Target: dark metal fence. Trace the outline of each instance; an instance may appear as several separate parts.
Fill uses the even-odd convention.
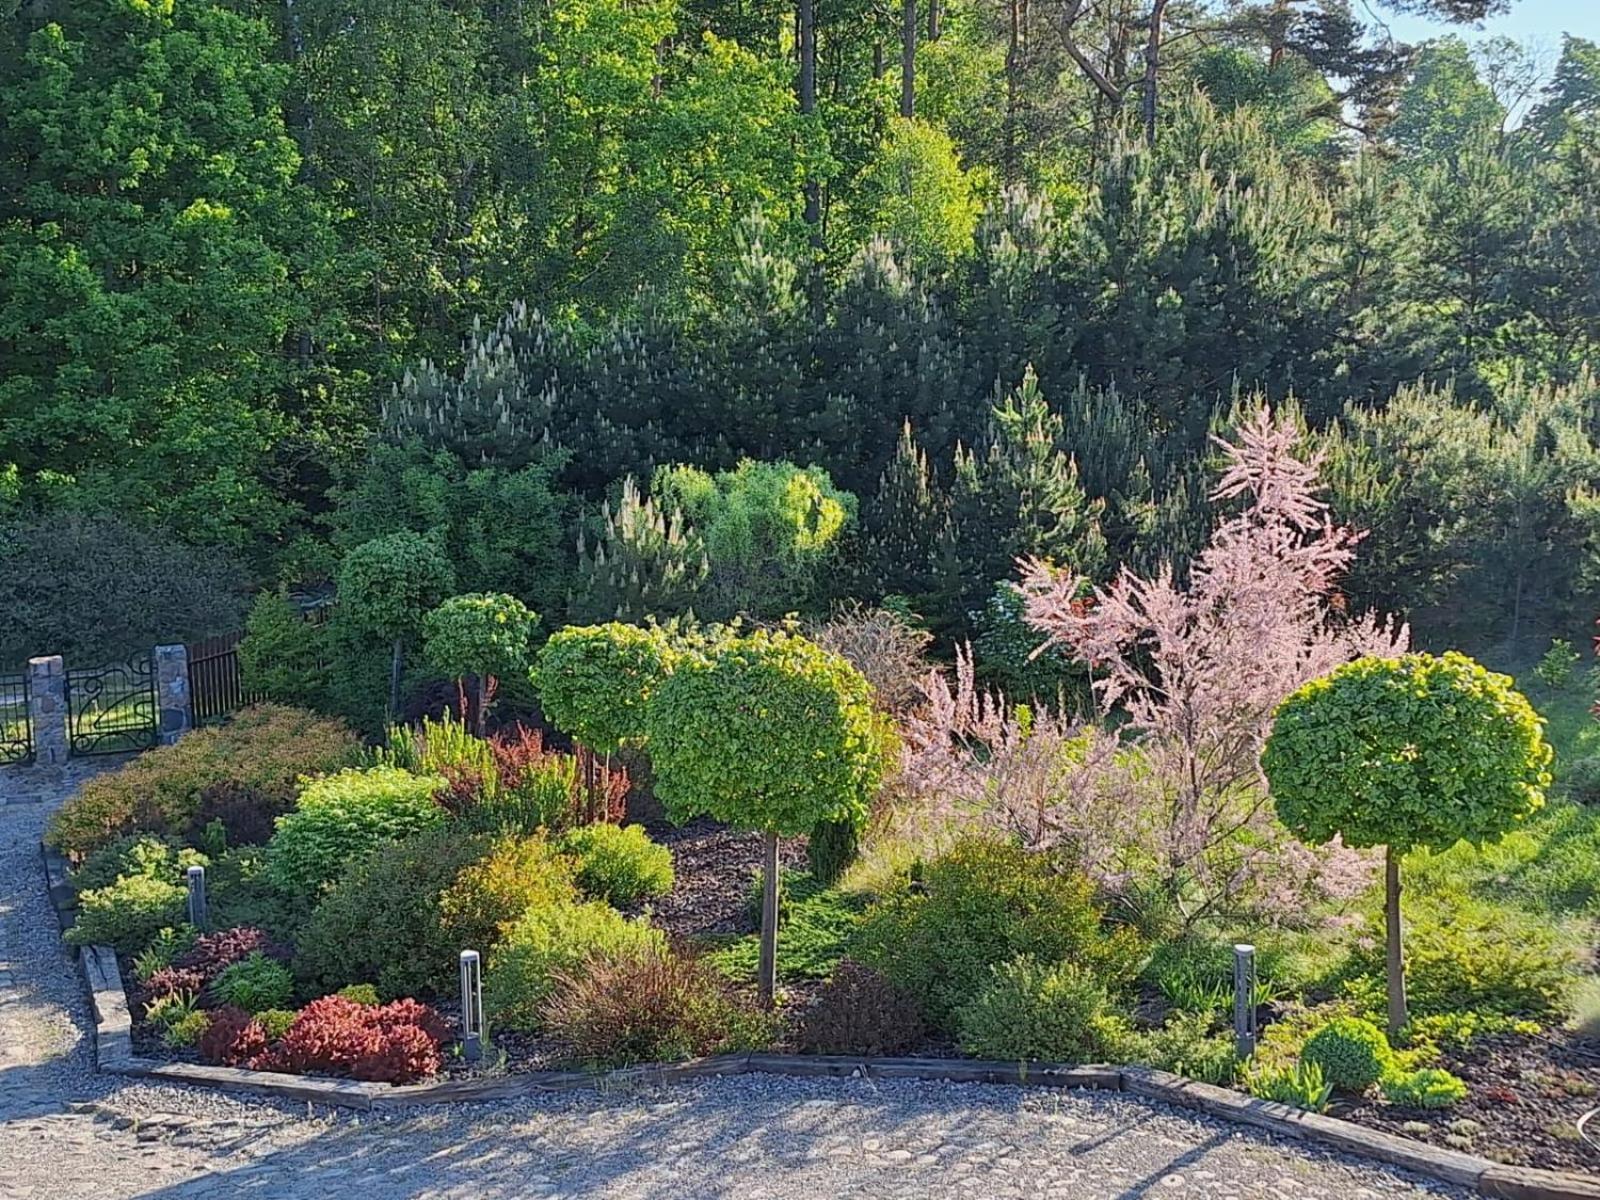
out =
[[[192,721],[197,725],[212,723],[245,706],[263,698],[245,688],[238,653],[238,647],[243,635],[237,632],[206,639],[187,646],[189,687]]]
[[[155,671],[149,657],[135,658],[123,663],[97,668],[66,671],[66,692],[69,721],[69,748],[72,755],[109,754],[148,749],[159,742],[159,713]]]
[[[0,765],[30,762],[33,756],[33,749],[28,676],[20,674],[0,674]]]

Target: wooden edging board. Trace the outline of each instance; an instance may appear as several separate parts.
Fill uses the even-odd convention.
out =
[[[496,1100],[578,1089],[623,1090],[715,1076],[761,1073],[800,1077],[859,1077],[1119,1091],[1392,1165],[1500,1200],[1600,1200],[1600,1177],[1510,1166],[1156,1070],[1135,1067],[981,1061],[957,1059],[792,1055],[759,1053],[723,1055],[677,1063],[643,1065],[606,1072],[552,1071],[398,1086],[145,1059],[132,1054],[130,1016],[115,952],[107,946],[88,946],[79,951],[95,1014],[97,1065],[105,1072],[315,1102],[366,1111],[400,1109],[419,1105]],[[65,883],[64,863],[53,869],[46,851],[47,873]],[[57,879],[50,878],[52,899],[63,910]]]

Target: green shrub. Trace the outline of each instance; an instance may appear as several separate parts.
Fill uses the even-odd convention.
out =
[[[1575,802],[1587,805],[1600,804],[1600,755],[1590,755],[1565,762],[1560,774],[1560,780],[1566,795]]]
[[[164,928],[179,926],[186,914],[187,889],[181,885],[145,875],[124,876],[109,886],[79,893],[76,921],[65,936],[72,945],[106,945],[125,955],[137,954],[151,944]]]
[[[132,965],[135,978],[143,984],[158,972],[173,965],[176,958],[192,947],[197,936],[197,930],[191,925],[161,928],[147,948],[135,956]]]
[[[255,1020],[259,1022],[269,1042],[274,1042],[283,1036],[298,1015],[297,1011],[289,1009],[267,1009],[255,1014]]]
[[[561,1047],[565,1060],[586,1067],[613,1067],[642,1062],[661,1062],[730,1051],[758,1049],[771,1042],[773,1021],[736,997],[721,980],[700,961],[676,955],[661,942],[649,942],[594,956],[558,977],[542,1010],[543,1027]]]
[[[165,879],[169,881],[182,880],[189,866],[210,866],[207,855],[192,849],[175,849],[162,839],[149,835],[131,835],[114,840],[92,853],[71,875],[70,881],[75,890],[80,892],[107,887],[123,876],[140,875]]]
[[[559,838],[555,847],[577,860],[577,883],[587,895],[616,905],[625,905],[646,897],[666,895],[671,889],[674,881],[672,857],[668,849],[651,841],[641,827],[600,823],[572,828]]]
[[[1253,1065],[1245,1072],[1245,1083],[1248,1091],[1255,1097],[1320,1113],[1325,1109],[1333,1089],[1331,1084],[1326,1081],[1321,1067],[1313,1063],[1300,1063],[1292,1066]]]
[[[1138,937],[1128,930],[1107,927],[1094,901],[1094,885],[1081,873],[1049,855],[1031,853],[1011,843],[969,837],[926,866],[919,890],[891,896],[870,908],[852,945],[851,955],[881,971],[905,991],[920,998],[930,1023],[942,1030],[953,1030],[955,1012],[989,984],[991,968],[1025,955],[1044,963],[1074,961],[1114,991],[1133,977],[1142,951]]]
[[[545,1002],[557,975],[571,972],[589,957],[666,947],[663,936],[642,921],[628,920],[601,902],[551,904],[530,909],[510,928],[503,942],[491,952],[485,967],[484,988],[486,1010],[492,1020],[515,1029],[534,1030],[541,1027]]]
[[[544,714],[555,726],[597,752],[608,753],[644,736],[646,705],[670,667],[673,652],[664,631],[614,622],[597,626],[569,626],[554,633],[537,654],[533,674]]]
[[[579,899],[572,860],[557,853],[545,839],[535,836],[505,836],[494,841],[485,854],[462,870],[439,898],[440,925],[450,946],[486,951],[501,940],[505,933],[532,909],[574,903]]]
[[[1475,903],[1464,897],[1441,896],[1427,905],[1415,905],[1406,929],[1408,949],[1406,979],[1410,1009],[1421,1016],[1466,1011],[1535,1017],[1557,1016],[1565,1013],[1573,977],[1572,952],[1562,944],[1553,922],[1525,915],[1510,906]],[[1366,998],[1383,973],[1383,952],[1381,946],[1355,951],[1352,967],[1369,982],[1355,984],[1354,994]]]
[[[301,776],[337,770],[361,761],[361,745],[342,723],[301,710],[261,704],[237,713],[225,724],[190,731],[171,745],[152,749],[116,770],[93,776],[53,815],[46,837],[47,842],[78,861],[117,837],[144,832],[175,839],[191,829],[205,789],[226,781],[248,786],[286,802],[295,793]]]
[[[222,1004],[233,1006],[252,1014],[269,1009],[285,1008],[292,1002],[294,993],[294,976],[283,963],[256,950],[247,957],[224,968],[209,987],[213,995]]]
[[[1577,665],[1581,662],[1581,657],[1568,640],[1559,638],[1552,640],[1549,647],[1534,669],[1534,673],[1545,686],[1553,691],[1562,691],[1571,685]]]
[[[862,822],[853,818],[820,822],[812,828],[807,844],[808,864],[812,876],[822,884],[830,884],[838,880],[859,855]]]
[[[246,846],[228,852],[215,860],[207,873],[208,910],[210,922],[216,928],[250,926],[263,929],[280,941],[292,943],[310,915],[316,898],[287,892],[273,879],[268,869],[268,856],[265,846]]]
[[[1325,1078],[1335,1089],[1359,1093],[1378,1081],[1394,1062],[1393,1052],[1383,1031],[1368,1021],[1355,1017],[1339,1017],[1328,1022],[1312,1033],[1301,1052],[1301,1061],[1320,1067]]]
[[[992,968],[989,982],[955,1015],[962,1051],[979,1058],[1024,1061],[1094,1061],[1103,1056],[1108,1031],[1109,997],[1105,987],[1092,971],[1075,963],[1043,964],[1026,955]]]
[[[328,663],[332,661],[328,625],[309,622],[302,611],[282,592],[260,592],[251,607],[237,652],[243,687],[250,694],[265,697],[278,703],[317,708],[327,703]]]
[[[356,860],[322,899],[298,939],[297,974],[325,991],[364,981],[375,984],[380,998],[392,999],[447,990],[456,973],[457,953],[469,945],[456,943],[446,934],[441,915],[441,898],[462,870],[489,853],[489,842],[446,826],[425,831],[403,841],[381,843]]]
[[[1397,1106],[1426,1109],[1435,1109],[1447,1107],[1465,1098],[1468,1090],[1464,1082],[1446,1070],[1435,1068],[1425,1068],[1409,1072],[1393,1072],[1381,1079],[1381,1089],[1385,1099]]]
[[[362,1005],[373,1006],[380,1004],[380,998],[376,986],[369,984],[351,984],[338,990],[335,994],[343,998]]]
[[[1236,1047],[1230,1033],[1212,1033],[1213,1018],[1211,1013],[1181,1011],[1172,1014],[1161,1028],[1149,1031],[1131,1032],[1117,1044],[1110,1047],[1116,1060],[1171,1072],[1214,1084],[1226,1084],[1232,1081],[1237,1065]]]
[[[384,841],[397,841],[443,822],[444,814],[432,797],[444,784],[438,776],[419,776],[390,766],[361,770],[349,770],[309,783],[299,796],[294,810],[280,818],[269,846],[269,875],[284,890],[313,897],[337,880],[352,860]]]
[[[186,1013],[165,1026],[163,1041],[166,1046],[172,1049],[186,1049],[194,1046],[205,1033],[210,1023],[210,1015],[200,1010]]]

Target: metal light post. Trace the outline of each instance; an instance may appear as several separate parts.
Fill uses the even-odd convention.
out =
[[[1257,1032],[1256,1014],[1254,1001],[1256,980],[1255,947],[1249,944],[1237,944],[1233,947],[1234,1005],[1234,1027],[1237,1057],[1242,1060],[1251,1056],[1256,1048]]]
[[[197,929],[203,930],[206,926],[207,916],[207,903],[205,873],[204,867],[198,865],[187,868],[187,910],[189,923]]]
[[[462,950],[459,957],[461,993],[461,1021],[463,1057],[466,1062],[478,1062],[482,1055],[483,1010],[480,954],[474,950]]]

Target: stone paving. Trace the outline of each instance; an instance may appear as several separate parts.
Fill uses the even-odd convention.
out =
[[[113,1080],[93,1072],[81,980],[57,936],[36,849],[48,810],[71,783],[44,786],[21,771],[0,770],[0,830],[0,1200],[196,1200],[213,1197],[508,1200],[526,1198],[817,1200],[833,1197],[879,1200],[1131,1200],[1146,1196],[1203,1197],[1207,1200],[1356,1200],[1460,1196],[1458,1191],[1304,1147],[1275,1144],[1254,1133],[1120,1095],[899,1081],[795,1080],[756,1075],[708,1080],[667,1090],[579,1094],[375,1116],[237,1099],[205,1090]]]

